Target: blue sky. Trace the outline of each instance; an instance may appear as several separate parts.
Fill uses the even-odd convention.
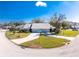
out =
[[[5,22],[14,21],[18,21],[23,20],[27,22],[31,21],[33,18],[39,18],[39,17],[43,18],[47,20],[48,19],[55,13],[61,13],[66,15],[67,19],[67,20],[74,21],[79,21],[79,2],[74,2],[62,1],[58,2],[60,1],[42,1],[44,2],[31,1],[21,2],[23,1],[19,2],[19,1],[14,2],[10,1],[12,2],[6,1],[8,2],[0,2],[0,22]]]

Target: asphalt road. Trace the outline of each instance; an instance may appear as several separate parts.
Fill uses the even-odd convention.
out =
[[[0,31],[0,57],[74,57],[79,56],[79,37],[76,37],[73,41],[72,39],[72,43],[69,45],[64,46],[59,48],[47,49],[36,49],[28,48],[24,48],[20,46],[18,46],[13,43],[5,37],[5,31]]]

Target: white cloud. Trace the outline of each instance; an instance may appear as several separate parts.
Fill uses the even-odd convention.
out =
[[[39,1],[38,2],[37,1],[35,5],[38,7],[41,6],[43,7],[47,7],[47,4],[45,2]]]

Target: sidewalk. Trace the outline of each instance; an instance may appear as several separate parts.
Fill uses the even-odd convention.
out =
[[[33,33],[31,34],[25,38],[16,39],[10,40],[13,42],[17,44],[19,44],[29,41],[39,38],[39,34],[41,33]]]
[[[52,35],[47,35],[50,36],[60,38],[71,40],[74,40],[76,38],[74,37],[68,37],[64,36]]]

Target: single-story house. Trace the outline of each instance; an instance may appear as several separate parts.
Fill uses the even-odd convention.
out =
[[[33,23],[31,27],[31,31],[34,32],[50,32],[51,26],[49,23]]]
[[[45,32],[50,32],[50,29],[52,29],[52,30],[56,28],[54,27],[53,27],[48,23],[33,23],[31,24],[27,24],[18,26],[15,28],[22,30],[27,30],[31,32],[39,33],[42,32],[47,33]]]

